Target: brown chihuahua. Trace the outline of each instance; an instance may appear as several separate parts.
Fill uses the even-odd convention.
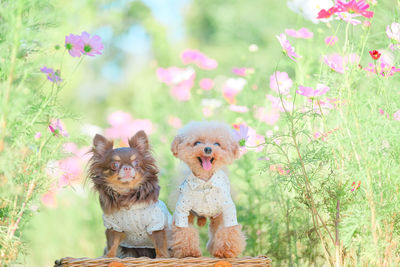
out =
[[[165,204],[158,199],[160,187],[158,183],[158,170],[151,152],[148,138],[144,131],[138,131],[129,141],[129,147],[113,149],[113,142],[98,134],[94,138],[93,142],[92,157],[90,161],[89,176],[93,182],[95,190],[99,192],[100,205],[104,213],[103,219],[106,230],[107,246],[104,253],[107,257],[139,257],[144,256],[152,258],[159,257],[169,257],[167,241],[167,236],[170,229],[172,218]]]

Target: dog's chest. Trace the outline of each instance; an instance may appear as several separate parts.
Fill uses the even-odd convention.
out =
[[[154,246],[149,234],[155,231],[161,230],[168,226],[168,223],[170,215],[164,204],[160,199],[157,203],[146,206],[133,206],[128,209],[122,209],[111,214],[104,214],[103,217],[104,225],[109,229],[113,229],[116,231],[126,233],[126,238],[122,241],[120,245],[126,247],[134,247],[138,248],[142,247],[153,248]]]
[[[205,182],[195,177],[189,177],[186,184],[181,188],[181,193],[184,194],[186,199],[188,199],[191,204],[191,210],[197,214],[201,216],[210,217],[214,217],[222,212],[222,208],[226,203],[230,197],[230,188],[229,181],[226,176],[222,173],[219,172],[214,175],[210,181]]]

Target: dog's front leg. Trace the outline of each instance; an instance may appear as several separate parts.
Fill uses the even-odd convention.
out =
[[[153,231],[153,232],[150,236],[152,239],[155,247],[156,253],[156,257],[159,258],[168,258],[169,256],[167,244],[167,235],[165,230],[161,230],[157,231]]]
[[[199,246],[199,238],[197,230],[190,223],[188,227],[178,227],[173,224],[172,229],[172,256],[177,258],[192,257],[201,257],[201,252]]]
[[[107,251],[106,257],[116,257],[117,255],[117,251],[120,243],[125,237],[125,233],[123,232],[119,232],[112,229],[107,229],[106,232],[107,243],[107,247],[108,253]]]

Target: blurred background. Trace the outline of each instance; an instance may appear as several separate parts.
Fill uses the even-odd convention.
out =
[[[323,39],[329,34],[334,34],[337,29],[322,23],[314,23],[308,3],[312,3],[315,10],[331,5],[332,1],[294,1],[266,0],[239,1],[207,0],[73,0],[51,2],[55,15],[46,33],[43,51],[47,56],[44,65],[54,66],[62,61],[61,76],[66,83],[58,98],[63,116],[61,118],[69,135],[65,140],[63,159],[68,177],[52,173],[48,174],[50,182],[64,179],[64,186],[49,191],[31,202],[28,214],[32,217],[21,238],[27,253],[20,256],[15,266],[49,266],[57,259],[64,257],[101,257],[105,243],[104,229],[98,197],[85,177],[87,153],[95,133],[101,133],[117,140],[117,146],[123,146],[128,134],[143,128],[149,135],[160,171],[161,199],[170,204],[169,209],[173,212],[172,196],[180,176],[182,165],[170,153],[170,143],[180,127],[192,120],[221,120],[233,126],[244,123],[256,129],[258,135],[251,141],[253,146],[263,143],[264,136],[270,136],[281,128],[283,123],[264,96],[271,91],[269,78],[278,66],[301,84],[316,77],[309,74],[320,69],[320,56],[304,60],[301,68],[282,56],[282,49],[276,37],[288,28],[297,29],[306,27],[314,32],[314,38],[296,42],[296,53],[310,56],[318,46],[322,52],[328,49]],[[322,252],[312,247],[313,239],[305,229],[312,228],[308,215],[293,214],[293,230],[298,226],[300,231],[287,235],[284,223],[291,211],[300,209],[292,193],[276,193],[282,190],[271,177],[265,164],[267,153],[254,149],[246,152],[230,169],[233,194],[237,206],[239,219],[248,237],[248,243],[244,256],[269,255],[279,265],[293,265],[292,258],[299,264],[322,258]],[[79,34],[83,31],[101,36],[104,47],[103,54],[92,58],[87,56],[80,64],[80,59],[70,57],[56,46],[64,47],[64,37],[70,33]],[[366,46],[369,51],[385,36],[384,29],[391,20],[383,14],[396,15],[392,9],[396,1],[380,1],[375,11],[382,10],[370,28],[377,38]],[[198,50],[217,62],[217,66],[206,68],[184,63],[181,56],[188,49]],[[174,77],[179,82],[168,83],[162,71],[176,66]],[[203,228],[201,242],[204,249],[207,239],[206,232]],[[226,91],[227,86],[233,90],[233,97]],[[260,107],[266,107],[265,114],[260,115]],[[353,29],[351,35],[363,30]],[[305,242],[296,242],[297,237]],[[343,33],[338,39],[344,39]],[[183,88],[175,88],[176,84]]]

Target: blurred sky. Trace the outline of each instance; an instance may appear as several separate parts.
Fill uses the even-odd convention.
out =
[[[168,38],[171,43],[181,42],[185,38],[184,19],[184,9],[190,4],[191,0],[142,0],[142,2],[150,8],[154,18],[163,24],[168,30]],[[115,38],[111,26],[105,25],[95,30],[95,33],[102,37],[103,41],[106,43],[110,42],[114,38],[113,43],[125,53],[131,54],[135,58],[137,63],[144,62],[148,60],[151,53],[151,40],[148,34],[142,25],[138,24],[133,24],[129,29],[128,33],[122,36]],[[117,62],[110,61],[103,66],[101,75],[111,82],[116,82],[120,81],[123,74],[121,69]],[[102,7],[105,9],[119,9],[123,8],[130,3],[137,0],[117,0]]]

